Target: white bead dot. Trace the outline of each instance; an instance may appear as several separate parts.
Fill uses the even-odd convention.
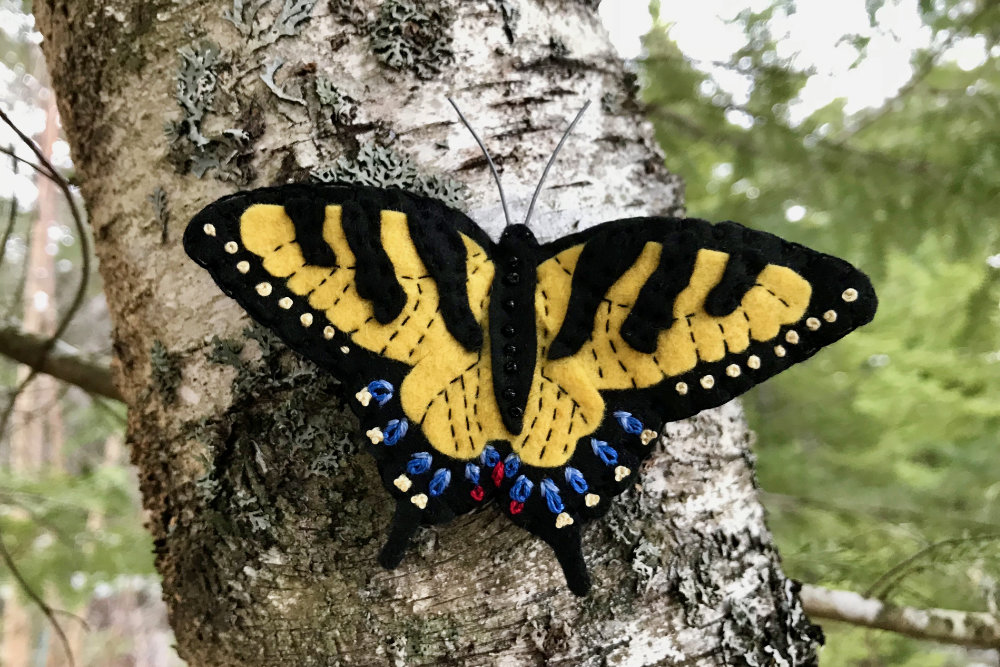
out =
[[[799,341],[799,334],[794,330],[790,330],[785,334],[785,339],[788,343],[793,344],[797,344]]]
[[[570,515],[566,512],[562,512],[556,517],[555,524],[556,528],[562,528],[573,524],[575,522]]]
[[[310,313],[303,313],[300,317],[301,324],[305,327],[309,327],[313,322],[313,315]]]
[[[237,269],[240,273],[245,274],[250,270],[250,266],[249,262],[245,261],[239,261],[236,266]]]
[[[775,355],[779,357],[783,357],[786,355],[786,351],[784,347],[780,345],[776,345],[778,346],[775,346],[774,351]]]
[[[814,331],[818,330],[821,325],[820,319],[813,317],[811,317],[806,320],[806,325],[809,330]]]
[[[428,498],[426,494],[421,493],[415,495],[411,497],[411,502],[416,506],[421,509],[425,509],[428,502]]]
[[[348,354],[349,352],[349,348],[346,346],[342,346],[340,349],[340,351],[344,354]]]
[[[747,366],[751,369],[755,370],[759,369],[761,365],[761,361],[759,357],[755,355],[751,355],[747,360]]]
[[[675,386],[676,392],[681,395],[686,395],[688,392],[688,387],[687,383],[683,382],[678,382]]]
[[[205,234],[212,237],[216,236],[216,230],[215,226],[209,223],[207,223],[203,226],[203,230]]]
[[[225,251],[230,254],[234,254],[238,251],[239,247],[237,243],[233,241],[228,241],[224,246]]]
[[[284,297],[278,301],[278,305],[283,309],[289,309],[292,307],[293,303],[292,299],[288,297]]]
[[[585,503],[587,507],[593,507],[597,505],[600,501],[600,496],[592,493],[588,493],[585,497]]]
[[[842,299],[846,302],[851,302],[855,301],[858,297],[858,293],[856,289],[852,288],[847,288],[842,294]]]
[[[272,286],[268,282],[264,282],[257,285],[255,289],[260,296],[266,297],[270,295],[272,291]]]
[[[731,364],[726,368],[726,372],[727,376],[734,378],[740,376],[741,370],[739,366],[735,364]]]
[[[700,385],[705,389],[711,389],[714,385],[714,377],[711,375],[704,375],[700,380]]]
[[[326,326],[323,331],[323,335],[325,339],[330,340],[335,336],[335,329],[331,326]]]
[[[627,467],[623,466],[617,466],[614,471],[614,476],[616,481],[620,482],[626,478],[631,474],[631,469]]]
[[[833,310],[828,310],[823,314],[823,318],[826,322],[831,323],[836,322],[837,318],[837,313]]]

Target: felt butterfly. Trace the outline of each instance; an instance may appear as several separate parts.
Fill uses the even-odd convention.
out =
[[[584,595],[591,585],[581,550],[581,526],[607,512],[613,498],[635,482],[640,464],[658,440],[662,425],[722,404],[873,319],[877,300],[868,278],[846,262],[735,223],[659,217],[610,221],[543,245],[524,224],[508,225],[496,243],[466,215],[435,200],[397,190],[349,185],[294,184],[237,193],[212,203],[191,220],[183,238],[186,251],[256,320],[274,331],[292,348],[344,382],[396,511],[379,561],[389,569],[399,564],[413,532],[422,524],[438,523],[493,502],[515,523],[546,541],[553,549],[573,593]]]

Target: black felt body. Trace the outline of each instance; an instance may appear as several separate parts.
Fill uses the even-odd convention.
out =
[[[505,426],[514,434],[526,426],[521,419],[536,364],[534,295],[537,266],[568,247],[584,244],[572,282],[567,314],[547,357],[554,360],[575,353],[590,336],[607,290],[630,268],[648,241],[664,244],[658,265],[642,289],[622,328],[622,337],[638,352],[653,353],[660,333],[674,321],[673,302],[689,281],[699,249],[719,250],[731,256],[723,275],[706,300],[705,309],[716,316],[733,312],[764,264],[776,264],[793,269],[812,285],[812,304],[838,303],[845,284],[857,290],[856,301],[816,331],[795,325],[800,339],[782,358],[773,354],[774,341],[753,343],[741,356],[759,355],[760,368],[704,390],[677,393],[677,382],[695,386],[705,374],[723,378],[728,360],[700,363],[690,371],[647,388],[602,391],[606,407],[603,422],[580,441],[565,467],[538,468],[522,464],[519,471],[537,487],[519,509],[510,497],[516,476],[492,482],[490,469],[481,464],[481,501],[471,496],[477,485],[466,477],[466,462],[433,450],[416,422],[395,446],[369,445],[385,487],[398,504],[380,560],[387,568],[400,564],[413,531],[422,523],[439,523],[492,502],[514,522],[552,545],[572,592],[585,595],[590,583],[580,544],[581,526],[607,512],[613,498],[634,483],[641,463],[655,445],[643,445],[637,434],[625,431],[615,413],[626,412],[645,429],[660,431],[663,423],[685,418],[727,401],[870,321],[877,302],[868,278],[846,262],[732,223],[711,224],[697,219],[637,218],[606,223],[540,246],[525,228],[512,228],[498,245],[466,216],[433,200],[397,191],[355,186],[289,185],[235,194],[213,203],[196,216],[185,231],[184,244],[189,255],[209,271],[222,290],[240,303],[254,319],[273,330],[291,347],[340,379],[364,431],[404,416],[398,390],[411,367],[355,346],[351,332],[337,331],[333,341],[320,338],[321,327],[302,328],[298,319],[308,312],[319,323],[326,316],[297,298],[289,310],[265,307],[253,287],[268,280],[275,290],[270,302],[293,294],[264,270],[258,258],[242,248],[234,255],[222,249],[228,241],[240,241],[239,216],[253,204],[282,204],[293,221],[304,259],[314,266],[335,267],[338,259],[322,239],[322,213],[329,204],[341,205],[344,232],[355,258],[356,290],[371,303],[378,322],[391,322],[405,307],[406,296],[381,243],[380,210],[396,210],[408,215],[412,241],[439,293],[441,314],[449,333],[466,349],[484,354],[484,333],[488,331],[496,395]],[[467,256],[460,232],[486,251],[495,269],[486,326],[479,326],[469,307],[465,271]],[[432,471],[448,470],[452,480],[442,495],[430,495],[431,473],[410,476],[413,487],[404,493],[394,485],[413,455],[431,453]],[[362,406],[352,394],[377,377],[392,384],[397,390],[387,404]],[[557,529],[551,509],[537,489],[545,479],[556,485],[573,524]],[[616,481],[615,467],[602,461],[591,446],[591,438],[606,442],[630,474]],[[592,507],[564,478],[567,466],[579,471],[600,501]],[[490,442],[502,462],[513,452],[507,440]],[[428,493],[427,508],[419,509],[409,501],[413,493]],[[243,274],[233,268],[240,259],[251,264]],[[811,307],[802,318],[823,316]],[[202,231],[207,223],[215,228],[212,237]]]

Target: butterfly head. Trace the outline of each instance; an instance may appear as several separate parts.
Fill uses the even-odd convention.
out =
[[[539,243],[529,228],[523,224],[515,224],[505,227],[500,240],[499,245],[502,250],[513,251],[525,248],[536,249]]]

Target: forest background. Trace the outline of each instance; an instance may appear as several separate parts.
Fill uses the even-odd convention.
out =
[[[686,179],[688,214],[713,220],[732,219],[846,258],[870,273],[881,298],[874,323],[743,398],[754,429],[762,494],[787,573],[800,581],[911,606],[995,613],[1000,599],[1000,460],[997,456],[1000,396],[1000,3],[989,0],[860,0],[831,3],[764,0],[751,3],[718,2],[699,14],[667,2],[650,7],[654,21],[636,58],[635,77],[670,170]],[[19,393],[26,371],[0,355],[0,530],[4,555],[19,571],[0,565],[3,605],[1,656],[26,655],[37,665],[59,650],[51,627],[23,592],[23,582],[53,607],[71,611],[87,623],[62,617],[82,664],[105,665],[127,658],[144,665],[176,665],[133,477],[121,441],[125,412],[106,386],[83,389],[40,376]],[[78,293],[82,304],[60,337],[59,353],[101,367],[111,358],[109,327],[98,274],[59,191],[10,154],[28,161],[29,153],[5,127],[0,138],[0,297],[0,341],[22,333],[51,336]],[[72,164],[59,131],[28,4],[0,0],[0,106],[26,134],[33,136],[72,184]],[[891,633],[827,622],[823,666],[1000,664],[997,653],[923,642]],[[155,193],[149,207],[150,227],[167,224]]]

